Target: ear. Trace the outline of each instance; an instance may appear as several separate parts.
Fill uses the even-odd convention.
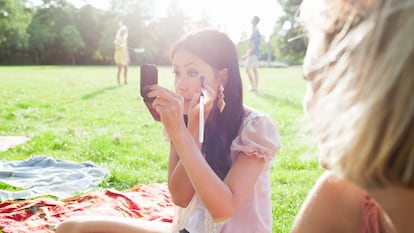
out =
[[[226,86],[226,85],[228,78],[228,68],[224,68],[219,71],[218,71],[217,75],[219,84],[225,86]]]

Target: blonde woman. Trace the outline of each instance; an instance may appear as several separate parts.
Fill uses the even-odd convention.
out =
[[[117,32],[116,37],[114,41],[115,49],[114,57],[115,65],[116,63],[118,69],[117,74],[117,78],[118,84],[119,86],[121,82],[120,80],[120,76],[123,68],[124,70],[124,84],[127,84],[127,78],[129,59],[128,49],[127,42],[128,32],[128,28],[125,26],[121,26]]]
[[[293,225],[292,232],[337,232],[403,233],[413,232],[414,226],[414,63],[414,1],[410,0],[303,0],[300,17],[309,35],[309,43],[304,65],[304,71],[308,83],[307,93],[304,100],[304,108],[312,123],[312,127],[317,137],[323,164],[331,170],[322,176],[308,196]]]

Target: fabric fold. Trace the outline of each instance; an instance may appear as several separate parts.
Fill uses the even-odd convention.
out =
[[[80,163],[52,158],[48,156],[32,156],[27,159],[20,161],[0,161],[0,181],[9,185],[22,189],[15,191],[0,190],[0,201],[33,198],[46,195],[54,196],[59,199],[70,197],[77,193],[87,191],[97,186],[109,173],[107,169],[101,168],[90,161]]]

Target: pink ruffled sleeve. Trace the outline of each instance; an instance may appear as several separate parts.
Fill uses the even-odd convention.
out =
[[[260,114],[253,112],[253,116],[248,118],[243,124],[238,136],[233,141],[231,148],[231,150],[236,152],[238,154],[242,152],[249,156],[256,156],[260,158],[264,158],[266,162],[273,160],[277,152],[281,146],[280,141],[280,137],[276,126],[273,121],[269,116]]]

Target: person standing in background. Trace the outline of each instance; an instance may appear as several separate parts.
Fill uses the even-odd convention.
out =
[[[127,84],[127,76],[129,60],[129,56],[127,48],[128,27],[122,25],[116,34],[116,37],[114,41],[115,48],[114,59],[115,63],[118,67],[117,76],[118,85],[120,85],[120,76],[123,68],[124,70],[124,84]]]
[[[248,49],[246,53],[243,57],[246,61],[246,72],[249,78],[251,84],[250,89],[251,91],[256,92],[258,89],[258,81],[259,77],[258,74],[259,60],[261,56],[261,50],[260,46],[261,42],[261,37],[260,32],[257,27],[257,25],[260,21],[260,18],[258,16],[254,16],[251,21],[252,26],[252,30],[251,35],[249,40]]]

